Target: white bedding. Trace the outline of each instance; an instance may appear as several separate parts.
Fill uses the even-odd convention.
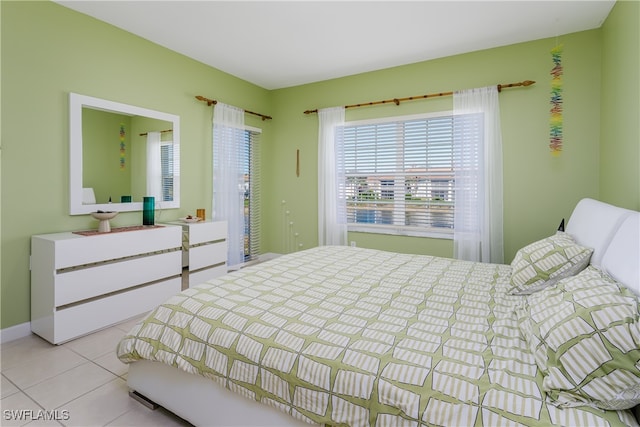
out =
[[[509,267],[399,254],[350,248],[318,248],[240,271],[189,290],[167,302],[123,339],[118,353],[122,360],[130,363],[129,386],[198,425],[227,425],[234,419],[241,425],[282,425],[283,419],[269,407],[265,413],[260,406],[238,403],[249,397],[292,415],[292,424],[299,422],[358,425],[636,425],[630,411],[602,411],[593,407],[559,408],[547,402],[542,383],[543,377],[519,330],[514,308],[523,297],[507,296]],[[640,215],[587,199],[579,204],[570,220],[566,231],[595,249],[592,263],[638,290],[638,226]],[[205,320],[211,327],[205,337],[236,336],[230,346],[215,338],[208,340],[221,357],[194,356],[192,344],[186,357],[184,338],[195,339],[189,325]],[[318,388],[305,367],[325,362],[326,356],[312,349],[320,345],[337,345],[341,346],[337,362],[328,364],[332,380],[327,388]],[[239,337],[251,338],[265,347],[253,361],[244,351],[234,351]],[[248,325],[277,326],[279,332],[260,341]],[[231,406],[214,407],[221,402],[232,402],[241,413],[223,419],[215,415]],[[262,381],[263,377],[279,378],[289,391],[283,394]],[[210,310],[225,310],[214,319],[199,314],[205,301]],[[254,363],[257,375],[239,375],[238,367]],[[411,366],[416,375],[404,378],[397,362]],[[244,397],[217,392],[220,385],[243,393]],[[298,325],[309,327],[320,320],[324,328],[311,333]],[[347,387],[335,379],[341,377],[361,379]],[[272,349],[280,353],[291,352],[293,358],[273,359]],[[359,360],[377,360],[376,365],[349,362],[359,353]],[[268,305],[277,311],[256,312],[249,309]],[[347,325],[364,325],[356,332],[345,333]],[[186,398],[188,390],[197,390],[198,399]],[[292,348],[283,345],[283,337],[297,344]],[[308,310],[292,310],[304,300]],[[238,322],[238,315],[254,314],[244,322]],[[204,395],[211,396],[210,406],[201,401]],[[215,379],[208,383],[192,373]],[[285,320],[269,324],[274,315]],[[326,406],[317,406],[327,395]],[[383,303],[373,297],[386,295]],[[601,229],[593,229],[593,217]],[[288,293],[283,303],[275,302]],[[261,382],[268,386],[261,392]],[[348,259],[360,261],[350,265]]]

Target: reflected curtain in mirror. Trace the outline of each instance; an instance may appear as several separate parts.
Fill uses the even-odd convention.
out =
[[[161,132],[148,132],[146,144],[146,158],[147,162],[146,169],[147,173],[146,186],[146,195],[154,197],[157,200],[163,200],[162,195],[162,175],[161,152]]]

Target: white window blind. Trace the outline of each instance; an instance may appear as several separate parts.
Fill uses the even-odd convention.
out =
[[[261,210],[260,205],[260,131],[252,128],[245,131],[245,135],[242,159],[244,172],[244,197],[245,251],[245,261],[249,261],[257,258],[260,254],[260,230],[261,218],[260,214]]]
[[[338,152],[338,162],[345,172],[340,195],[346,199],[347,211],[347,221],[350,230],[390,232],[397,234],[429,233],[451,235],[453,228],[455,193],[454,189],[453,146],[453,116],[444,115],[403,118],[383,121],[347,124],[343,129],[341,146]]]
[[[173,201],[174,177],[174,170],[175,166],[173,141],[162,141],[160,146],[161,154],[161,193],[162,201]]]

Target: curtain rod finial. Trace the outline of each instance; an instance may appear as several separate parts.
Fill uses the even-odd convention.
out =
[[[194,97],[200,101],[206,102],[208,106],[211,106],[216,104],[217,102],[218,101],[207,98],[203,96],[198,95]]]

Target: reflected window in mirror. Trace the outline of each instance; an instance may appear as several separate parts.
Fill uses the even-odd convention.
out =
[[[162,201],[173,201],[173,193],[175,169],[174,168],[175,163],[173,145],[173,141],[169,141],[167,142],[163,142],[161,146],[161,165]]]
[[[155,197],[156,203],[161,202],[169,202],[173,200],[174,196],[174,178],[177,174],[177,170],[180,161],[176,162],[177,155],[175,151],[170,129],[160,132],[155,131],[147,133],[146,138],[146,195]]]

